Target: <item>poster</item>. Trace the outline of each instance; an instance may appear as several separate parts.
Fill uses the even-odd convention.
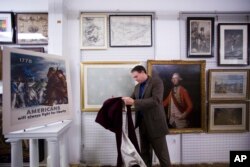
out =
[[[71,98],[69,70],[65,59],[62,57],[29,51],[9,48],[5,47],[3,53],[3,61],[5,62],[3,66],[3,73],[5,74],[3,77],[3,119],[3,132],[4,134],[12,131],[21,130],[28,128],[55,122],[71,118],[70,105]]]

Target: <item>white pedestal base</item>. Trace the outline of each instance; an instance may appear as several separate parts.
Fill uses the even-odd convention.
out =
[[[30,129],[28,129],[25,131],[16,131],[5,135],[6,139],[7,137],[7,142],[11,142],[11,167],[23,167],[22,139],[29,139],[30,159],[30,167],[38,167],[39,165],[39,156],[38,143],[38,139],[45,139],[48,143],[48,149],[47,166],[50,167],[68,167],[69,165],[68,161],[67,148],[68,144],[67,143],[67,138],[66,133],[70,126],[71,120],[66,120],[64,121],[55,123],[42,127]]]

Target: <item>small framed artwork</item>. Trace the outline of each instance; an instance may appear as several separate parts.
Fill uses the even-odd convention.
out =
[[[19,47],[18,49],[28,50],[37,52],[41,52],[44,53],[45,52],[44,47]]]
[[[17,34],[17,38],[16,40],[18,44],[32,44],[36,45],[41,44],[47,45],[48,43],[48,13],[17,13],[16,16]]]
[[[247,131],[249,127],[249,121],[248,117],[249,115],[247,103],[243,102],[231,102],[233,101],[225,103],[223,102],[210,103],[209,106],[209,126],[208,131],[211,132],[240,132]]]
[[[205,61],[163,61],[149,60],[147,63],[149,75],[161,78],[163,82],[164,87],[163,100],[163,105],[165,109],[166,118],[168,123],[169,130],[173,133],[185,133],[202,132],[206,131],[206,117],[205,94]]]
[[[218,24],[218,65],[223,66],[244,66],[249,64],[249,31],[248,24],[230,24],[220,23],[222,24]]]
[[[81,13],[81,22],[80,20],[81,28],[81,45],[80,43],[81,49],[107,49],[107,16],[106,14],[96,13]]]
[[[0,44],[4,44],[13,43],[15,42],[15,35],[14,20],[14,16],[13,12],[0,12]]]
[[[81,101],[82,111],[98,111],[101,107],[104,101],[112,97],[127,96],[131,96],[134,89],[135,83],[132,77],[130,72],[133,67],[139,64],[138,62],[82,62],[81,65]]]
[[[246,100],[248,97],[249,82],[248,75],[249,71],[248,70],[240,69],[232,69],[234,70],[228,69],[212,69],[210,70],[209,71],[209,100]]]
[[[109,23],[110,29],[109,27],[110,34],[109,32],[110,38],[110,46],[113,47],[151,47],[152,45],[152,15],[110,15],[109,18]]]
[[[214,18],[210,17],[209,18],[205,17],[188,17],[187,20],[187,57],[192,58],[202,58],[213,57],[214,43]]]

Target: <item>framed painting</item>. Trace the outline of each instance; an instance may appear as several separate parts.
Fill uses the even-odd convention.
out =
[[[18,47],[17,49],[29,50],[32,51],[44,53],[45,52],[44,47]]]
[[[211,132],[240,132],[247,131],[249,127],[249,118],[248,106],[246,102],[235,102],[229,101],[231,102],[218,102],[210,103],[209,106],[209,126],[208,131]]]
[[[165,110],[169,128],[172,133],[195,132],[202,132],[206,131],[206,117],[205,94],[205,61],[163,61],[149,60],[147,63],[149,75],[161,78],[163,82],[164,86],[164,90],[163,103]]]
[[[81,49],[107,49],[107,16],[106,14],[96,13],[81,13],[81,22],[80,20],[81,28],[81,45],[80,43]]]
[[[15,42],[15,29],[14,20],[14,16],[13,12],[0,12],[0,44],[4,44],[13,43]]]
[[[113,47],[151,47],[152,45],[152,15],[110,15],[109,18],[109,23],[110,29],[109,27],[110,34],[109,32],[110,38],[110,46]]]
[[[68,63],[64,57],[37,52],[5,47],[3,49],[3,73],[6,75],[3,75],[3,135],[15,131],[43,125],[67,119],[71,119],[72,115],[71,110],[71,89]]]
[[[3,65],[2,58],[2,51],[0,46],[0,81],[2,81],[2,63]]]
[[[132,77],[130,72],[133,67],[139,64],[138,62],[82,62],[81,65],[81,105],[82,111],[98,111],[101,107],[104,101],[111,97],[130,96],[134,89],[135,83]]]
[[[220,23],[222,24],[218,24],[218,65],[223,66],[245,66],[249,64],[249,47],[249,29],[248,24],[230,24]]]
[[[187,57],[192,58],[202,58],[213,57],[214,43],[214,18],[200,17],[188,17],[187,20]]]
[[[32,44],[36,45],[40,44],[47,45],[48,43],[48,13],[17,13],[16,16],[16,21],[17,31],[16,40],[18,44],[27,44],[32,45]]]
[[[209,100],[245,100],[248,98],[249,86],[249,81],[248,77],[249,75],[249,71],[248,70],[240,69],[213,69],[209,70]]]

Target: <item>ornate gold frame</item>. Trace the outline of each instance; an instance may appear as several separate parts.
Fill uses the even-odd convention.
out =
[[[80,88],[81,94],[81,109],[82,111],[93,112],[97,111],[101,108],[99,107],[85,107],[89,105],[87,104],[85,104],[85,89],[84,91],[85,86],[84,75],[86,75],[84,69],[84,67],[89,65],[93,65],[105,68],[105,65],[131,65],[131,67],[140,64],[140,62],[133,62],[127,61],[123,62],[115,61],[96,62],[90,61],[92,62],[81,62],[81,68],[80,72],[81,78],[80,77],[81,82],[80,84],[81,90]],[[113,78],[109,78],[107,79],[111,79]],[[130,72],[129,70],[128,72]],[[100,103],[99,105],[101,105]]]
[[[155,65],[184,65],[200,65],[200,83],[201,87],[200,88],[201,93],[200,97],[201,97],[200,101],[201,107],[201,127],[197,128],[183,128],[179,129],[175,128],[176,129],[170,129],[170,132],[173,133],[192,133],[197,132],[195,133],[205,132],[207,131],[206,106],[205,86],[205,80],[206,82],[205,75],[205,61],[201,60],[202,61],[191,61],[173,60],[169,61],[157,60],[148,60],[147,62],[147,66],[149,75],[152,75],[152,66]]]

